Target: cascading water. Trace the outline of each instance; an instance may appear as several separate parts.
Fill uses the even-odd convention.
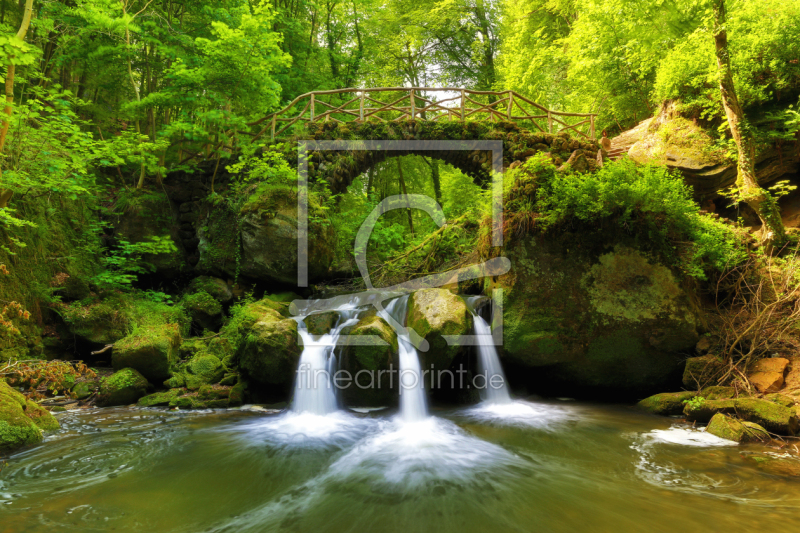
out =
[[[335,390],[331,381],[336,369],[336,360],[333,352],[342,329],[357,322],[358,309],[351,308],[337,310],[339,316],[337,322],[331,331],[316,338],[309,333],[303,320],[298,321],[298,332],[302,339],[304,348],[299,361],[292,411],[309,413],[319,415],[325,415],[335,412],[338,408]]]
[[[485,378],[485,387],[480,390],[482,402],[490,403],[510,403],[511,399],[508,389],[505,375],[493,339],[490,325],[477,313],[473,311],[474,332],[478,340],[479,370]]]
[[[482,402],[488,404],[499,404],[510,403],[511,399],[506,379],[493,338],[490,325],[480,314],[476,309],[476,304],[482,297],[465,297],[465,302],[473,317],[474,333],[477,339],[477,346],[479,370],[485,381],[485,385],[480,391]]]
[[[405,422],[412,422],[422,420],[428,416],[428,411],[418,352],[413,345],[407,332],[398,335],[401,416]],[[404,325],[406,316],[409,296],[405,295],[391,301],[382,313],[385,320],[389,316],[400,325]]]

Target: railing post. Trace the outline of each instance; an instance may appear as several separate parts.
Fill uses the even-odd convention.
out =
[[[276,123],[277,113],[273,115],[271,123],[271,140],[274,140],[275,136]]]
[[[315,95],[313,92],[310,97],[310,121],[313,122],[315,118]]]
[[[362,91],[360,95],[360,121],[364,123],[364,92]]]
[[[551,112],[548,108],[547,114],[548,126],[548,133],[552,134],[553,133],[552,128],[552,117]]]
[[[465,119],[465,92],[462,88],[461,93],[461,121],[463,122]]]
[[[410,93],[410,99],[411,119],[414,120],[415,118],[416,113],[415,102],[415,90],[411,88]]]
[[[513,98],[512,93],[509,89],[508,94],[507,118],[507,119],[510,123],[512,120],[512,108]]]
[[[596,116],[592,115],[590,117],[590,134],[591,140],[595,140],[595,125],[594,121],[595,117]]]

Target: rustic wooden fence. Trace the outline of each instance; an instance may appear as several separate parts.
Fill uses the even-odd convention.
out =
[[[274,140],[297,124],[313,122],[362,122],[375,121],[390,122],[410,119],[432,121],[459,121],[476,120],[521,122],[528,127],[551,133],[567,130],[590,140],[595,140],[595,114],[561,112],[548,109],[512,91],[478,91],[460,88],[430,88],[424,87],[396,88],[354,88],[311,92],[299,96],[283,109],[247,125],[262,128],[255,133],[256,138],[267,135]]]

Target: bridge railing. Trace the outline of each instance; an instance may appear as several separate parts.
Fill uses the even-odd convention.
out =
[[[296,125],[313,122],[393,122],[411,119],[431,121],[458,121],[479,120],[529,123],[534,128],[542,132],[556,133],[560,131],[569,130],[577,135],[591,140],[595,139],[595,113],[572,113],[550,110],[513,91],[478,91],[460,88],[437,88],[421,87],[383,88],[353,88],[311,92],[299,96],[284,108],[248,125],[256,129],[255,138],[267,135],[273,140]]]

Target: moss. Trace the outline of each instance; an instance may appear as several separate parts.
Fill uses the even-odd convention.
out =
[[[59,311],[73,334],[94,343],[111,344],[134,332],[135,329],[173,324],[177,325],[182,336],[188,334],[189,320],[181,308],[149,300],[132,293],[113,292],[87,301],[81,301],[59,307]]]
[[[231,300],[233,296],[230,288],[224,280],[207,276],[199,276],[191,281],[189,285],[189,292],[194,293],[205,292],[221,303],[226,303]]]
[[[681,392],[656,394],[640,401],[636,406],[653,414],[668,416],[669,415],[681,415],[685,406],[684,402],[696,396],[696,392],[686,391]]]
[[[772,393],[774,394],[769,394],[764,397],[767,400],[787,408],[791,408],[795,406],[796,402],[792,397],[777,393]]]
[[[186,377],[186,381],[188,389],[196,389],[205,384],[218,382],[222,377],[224,373],[224,369],[220,360],[217,356],[207,353],[202,353],[197,355],[191,360],[187,366],[189,373]]]
[[[149,380],[159,382],[169,377],[171,367],[177,359],[181,339],[178,324],[165,324],[160,326],[152,327],[137,328],[134,333],[126,337],[114,344],[112,362],[115,369],[134,368]]]
[[[221,315],[222,311],[222,307],[219,301],[213,297],[206,291],[200,291],[187,295],[182,299],[181,304],[193,317],[195,314],[202,313],[209,316]]]
[[[40,197],[34,195],[18,196],[13,199],[13,207],[29,221],[37,225],[14,229],[14,236],[22,241],[26,246],[10,246],[10,250],[0,249],[0,263],[7,267],[9,275],[0,274],[0,301],[5,302],[15,301],[32,314],[30,320],[16,319],[13,324],[21,331],[21,335],[9,335],[0,331],[0,361],[13,356],[16,360],[42,357],[42,323],[49,320],[49,314],[46,308],[54,292],[59,290],[56,276],[68,279],[82,279],[95,272],[99,238],[87,229],[96,219],[88,202],[73,201],[56,193]],[[0,239],[7,245],[7,230],[0,227]]]
[[[425,361],[424,368],[432,366],[434,370],[445,370],[449,367],[453,359],[463,348],[457,344],[451,345],[446,342],[445,336],[456,336],[472,334],[472,316],[469,312],[463,300],[458,296],[445,289],[423,289],[415,292],[411,295],[408,305],[407,326],[412,329],[429,343],[429,350],[423,354]]]
[[[38,427],[44,431],[54,431],[60,428],[58,421],[53,417],[51,413],[34,402],[28,401],[25,408],[25,413]]]
[[[728,416],[722,413],[718,413],[713,416],[708,425],[707,429],[708,433],[731,441],[738,442],[766,441],[770,439],[769,434],[765,429],[757,424],[750,422],[744,422]]]
[[[203,208],[208,215],[204,226],[199,229],[200,244],[199,248],[201,252],[199,261],[195,268],[199,271],[211,272],[216,274],[229,273],[235,273],[237,266],[237,251],[239,247],[239,227],[236,213],[226,206],[208,204]]]
[[[15,391],[0,379],[0,451],[9,451],[19,447],[42,441],[42,430],[50,431],[58,429],[59,425],[57,421],[49,412],[32,402],[27,401],[24,396]]]
[[[254,323],[239,346],[237,353],[239,360],[239,366],[245,373],[256,381],[263,383],[278,384],[288,384],[293,382],[300,353],[300,349],[297,343],[297,322],[292,319],[284,319],[273,310],[268,308],[262,315],[258,321]]]
[[[107,406],[126,405],[134,403],[144,395],[149,386],[148,381],[137,371],[131,368],[125,368],[101,380],[97,401],[98,406]]]
[[[332,329],[338,318],[338,313],[334,311],[328,311],[330,312],[318,313],[307,316],[304,320],[304,322],[309,333],[313,335],[321,335],[329,333]]]
[[[700,395],[708,400],[714,400],[736,398],[736,391],[734,387],[718,386],[710,386],[702,389]]]
[[[735,415],[742,420],[759,424],[769,431],[786,435],[794,435],[800,426],[795,410],[766,400],[754,398],[741,398],[737,399],[705,401],[698,409],[692,409],[688,404],[684,411],[689,421],[708,422],[717,413]]]
[[[172,389],[168,391],[155,393],[141,398],[137,401],[137,405],[141,407],[146,407],[165,406],[169,405],[172,401],[185,392],[185,389]]]

